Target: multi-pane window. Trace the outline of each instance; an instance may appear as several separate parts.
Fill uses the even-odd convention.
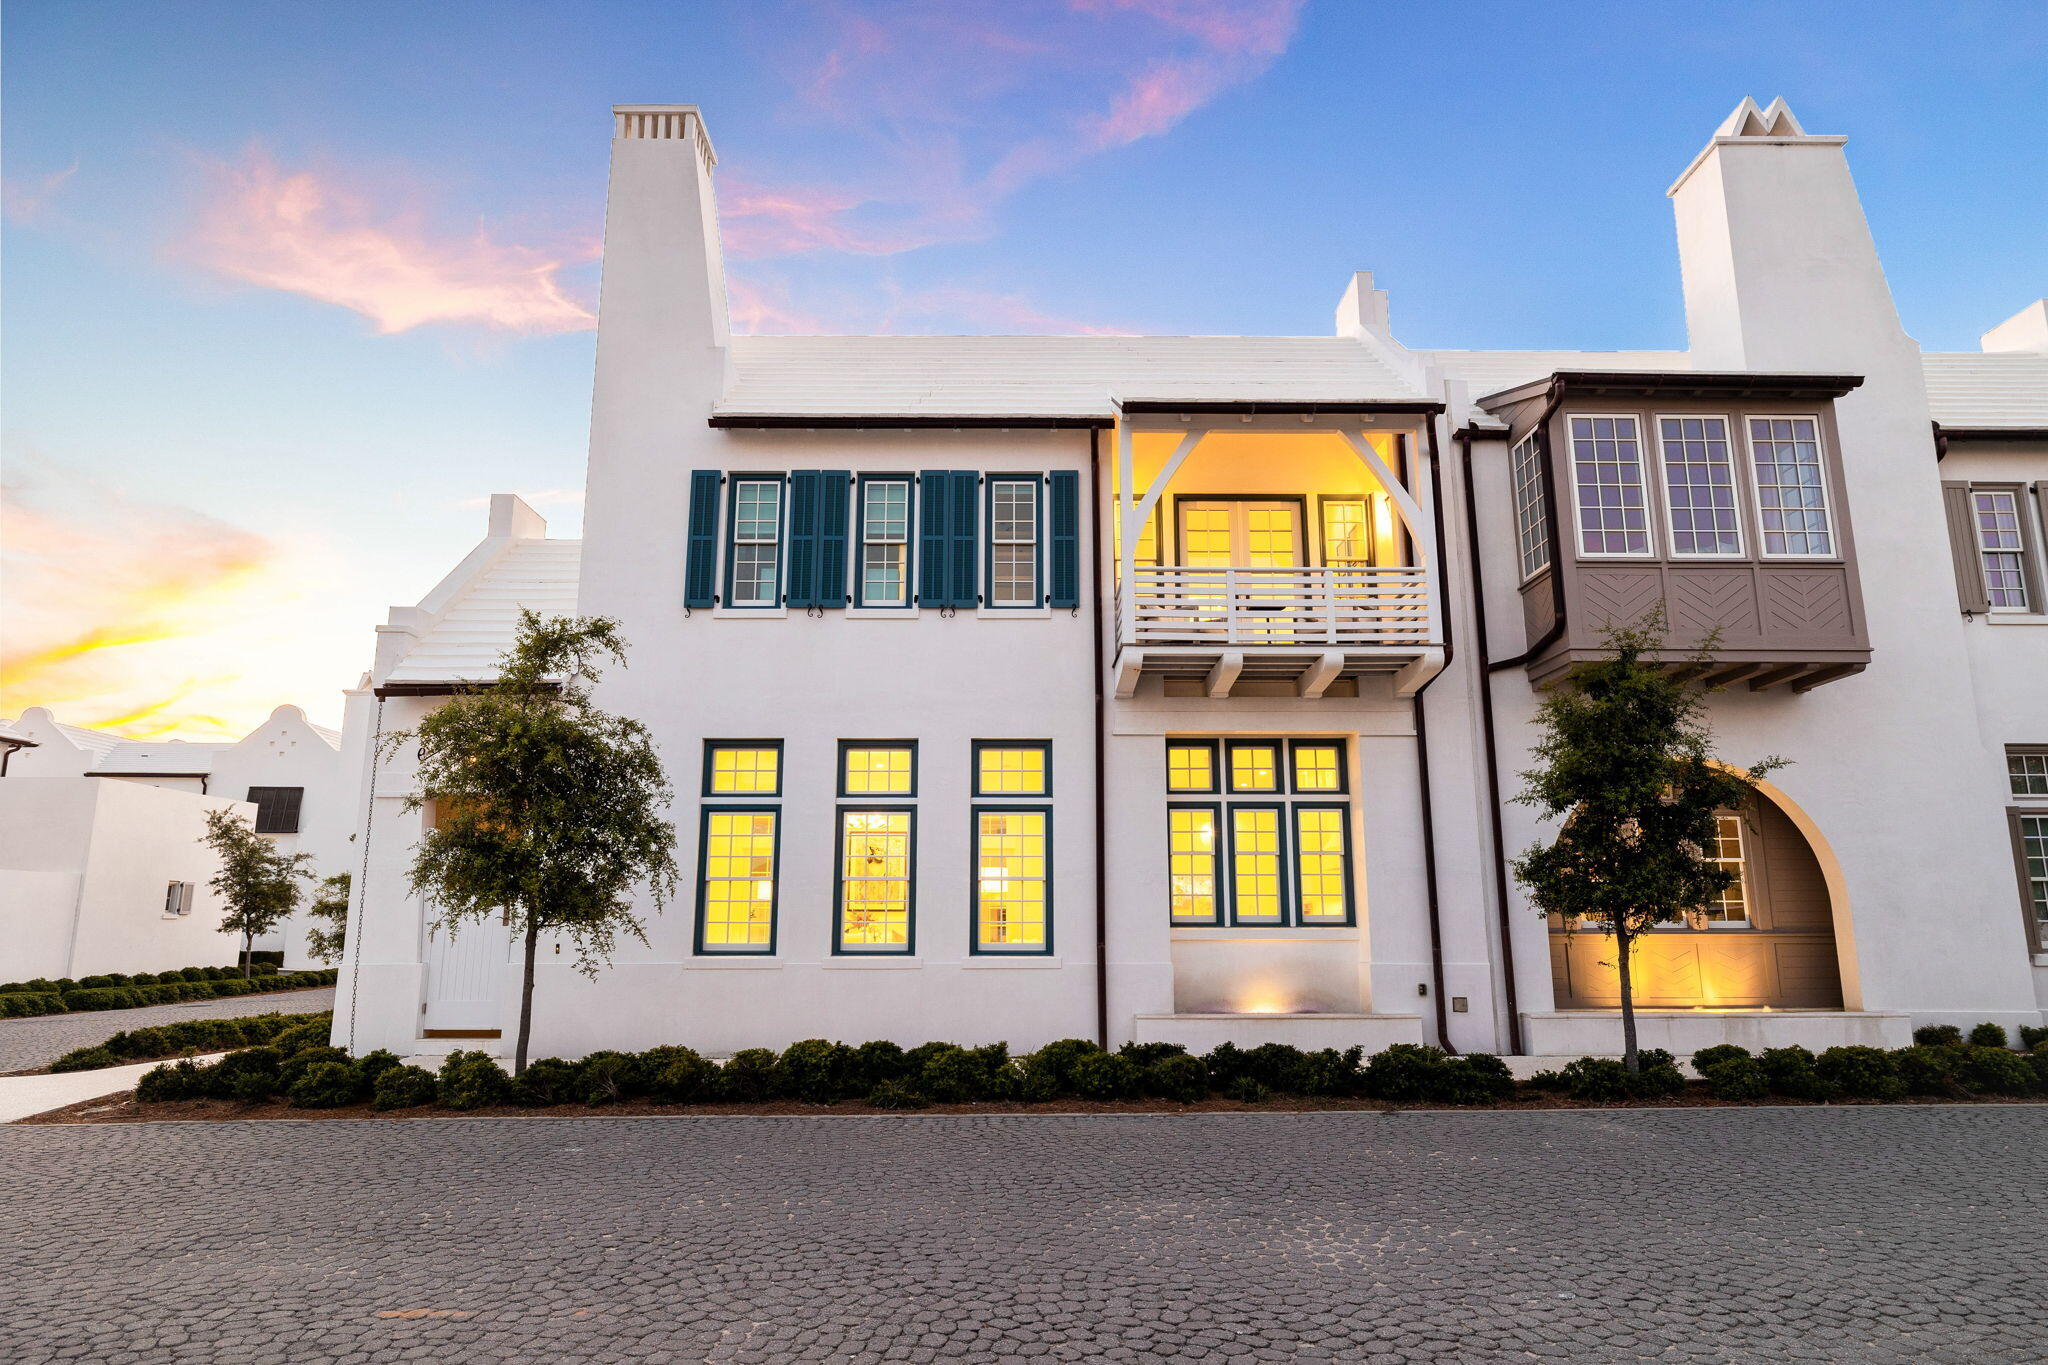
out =
[[[1049,794],[1050,745],[1042,742],[1016,743],[977,741],[974,747],[974,796],[1040,796]]]
[[[1544,500],[1541,467],[1541,445],[1538,433],[1532,432],[1511,449],[1511,478],[1521,575],[1525,580],[1548,566],[1551,561],[1550,535]]]
[[[1740,555],[1742,551],[1732,451],[1726,419],[1718,417],[1662,417],[1658,418],[1660,455],[1664,474],[1672,554],[1694,556]]]
[[[778,601],[782,483],[778,480],[737,480],[733,496],[732,541],[727,605],[742,607],[774,606]]]
[[[1216,746],[1214,741],[1169,742],[1167,749],[1167,784],[1169,792],[1182,793],[1196,792],[1205,793],[1217,791]]]
[[[253,829],[259,834],[299,833],[304,787],[250,787],[246,799],[257,806]]]
[[[1049,950],[1049,812],[1042,808],[977,808],[975,812],[974,950],[978,952],[1043,952]]]
[[[1214,806],[1174,806],[1169,808],[1169,867],[1171,918],[1178,923],[1214,924],[1220,921],[1217,838],[1218,808]]]
[[[1227,745],[1230,791],[1237,793],[1264,793],[1279,791],[1279,744],[1262,742],[1231,742]]]
[[[706,795],[779,795],[781,746],[779,741],[769,742],[713,742],[707,745],[707,758],[704,791]]]
[[[998,607],[1034,607],[1041,604],[1038,582],[1039,499],[1037,479],[993,479],[990,485],[990,605]]]
[[[1294,741],[1290,746],[1293,769],[1293,789],[1298,793],[1333,793],[1343,791],[1342,746],[1336,743]]]
[[[1346,923],[1350,916],[1347,813],[1344,807],[1303,805],[1294,807],[1294,836],[1299,920],[1303,923]]]
[[[906,810],[842,810],[839,844],[839,924],[837,952],[910,952],[911,942],[911,878],[913,813]]]
[[[861,572],[859,605],[873,607],[903,607],[909,604],[910,481],[906,478],[869,479],[861,483],[860,533],[861,537]]]
[[[1748,421],[1763,553],[1776,556],[1831,556],[1835,551],[1822,467],[1818,431],[1815,418],[1754,418]]]
[[[1282,848],[1282,807],[1239,805],[1230,807],[1230,890],[1233,921],[1244,924],[1283,923],[1285,915],[1284,864]]]
[[[843,796],[872,795],[915,795],[915,747],[911,742],[877,743],[843,741],[841,745],[841,769],[840,792]]]
[[[2011,795],[2022,798],[2048,798],[2048,749],[2034,750],[2008,749],[2007,756],[2009,782]]]
[[[1362,499],[1327,499],[1321,502],[1322,536],[1324,564],[1329,567],[1369,567],[1373,561],[1372,529],[1367,502]]]
[[[712,807],[704,812],[699,941],[700,952],[772,952],[776,895],[779,812],[774,810]]]
[[[2025,542],[2021,522],[2024,508],[2016,489],[1973,489],[1971,493],[1972,522],[1975,529],[1986,595],[1992,611],[2026,612],[2032,609],[2026,581]]]
[[[1714,923],[1733,925],[1748,925],[1750,918],[1741,816],[1729,812],[1716,815],[1717,828],[1714,846],[1709,851],[1711,861],[1735,878],[1704,911],[1704,919]]]
[[[188,881],[170,881],[167,886],[164,910],[166,916],[181,917],[191,914],[193,906],[195,884]]]
[[[2014,815],[2024,897],[2029,913],[2035,952],[2048,951],[2048,812],[2036,813],[2021,812]]]
[[[1651,543],[1639,430],[1636,418],[1629,416],[1573,416],[1569,421],[1581,553],[1589,555],[1648,555]]]

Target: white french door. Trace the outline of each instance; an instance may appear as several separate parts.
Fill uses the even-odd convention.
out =
[[[1178,504],[1181,564],[1193,567],[1249,566],[1254,567],[1297,567],[1303,564],[1303,533],[1300,504],[1291,500],[1180,500]]]

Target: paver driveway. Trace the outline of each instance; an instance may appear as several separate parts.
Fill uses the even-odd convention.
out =
[[[0,1073],[44,1066],[73,1049],[93,1046],[122,1031],[199,1019],[238,1017],[276,1012],[294,1014],[332,1009],[336,988],[331,986],[107,1011],[89,1011],[0,1021]]]
[[[1571,1360],[2033,1362],[2048,1354],[2041,1270],[2048,1253],[2048,1107],[1953,1107],[1285,1116],[641,1119],[193,1124],[1,1129],[0,1360],[300,1365],[304,1362],[951,1361],[1033,1356],[1048,1361],[1474,1361]]]

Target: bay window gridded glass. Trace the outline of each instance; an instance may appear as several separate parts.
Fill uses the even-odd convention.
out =
[[[771,606],[778,601],[780,508],[782,487],[780,481],[740,480],[735,488],[731,579],[728,604],[735,606]]]
[[[2021,526],[2022,505],[2015,489],[1978,489],[1971,492],[1973,518],[1981,559],[1984,584],[1991,610],[2030,611],[2024,560],[2025,548]]]
[[[1323,553],[1325,567],[1369,567],[1372,562],[1371,526],[1365,500],[1324,500],[1321,505]]]
[[[710,795],[773,795],[779,793],[779,769],[781,753],[779,747],[768,745],[713,745],[710,750],[709,777],[706,789]]]
[[[1342,791],[1341,747],[1335,744],[1297,743],[1292,746],[1293,790],[1302,793],[1321,793]]]
[[[1212,792],[1216,790],[1216,750],[1212,743],[1188,744],[1170,744],[1167,750],[1168,776],[1168,790],[1172,792]]]
[[[1734,874],[1735,878],[1706,909],[1705,918],[1711,922],[1729,924],[1747,924],[1749,920],[1741,816],[1732,814],[1719,814],[1717,818],[1717,832],[1714,846],[1710,851],[1711,859],[1723,870]]]
[[[1525,579],[1549,566],[1551,559],[1550,537],[1543,497],[1540,442],[1536,434],[1532,433],[1512,448],[1511,455],[1511,475],[1521,575]]]
[[[912,795],[915,789],[914,750],[907,744],[887,745],[847,745],[842,748],[841,790],[844,795]]]
[[[1823,478],[1816,421],[1809,418],[1750,418],[1749,425],[1751,452],[1757,487],[1758,512],[1764,554],[1791,556],[1828,556],[1835,552]]]
[[[771,947],[776,889],[776,860],[779,814],[774,811],[713,810],[705,813],[703,869],[701,890],[702,944],[705,951],[766,951]]]
[[[1045,795],[1048,791],[1047,748],[1040,745],[1022,745],[1007,747],[999,745],[982,745],[976,751],[976,794],[987,796]]]
[[[2022,814],[2017,817],[2027,901],[2032,916],[2037,944],[2048,945],[2048,813],[2038,814]]]
[[[1169,860],[1171,919],[1178,923],[1214,924],[1220,919],[1217,840],[1217,808],[1176,806],[1169,808]]]
[[[1240,806],[1230,808],[1231,913],[1235,924],[1283,923],[1285,912],[1281,817],[1280,808]]]
[[[1651,545],[1638,424],[1634,416],[1576,417],[1569,419],[1581,552],[1592,555],[1648,555]]]
[[[908,558],[910,487],[908,479],[870,480],[862,485],[861,531],[862,547],[861,605],[896,608],[908,605]]]
[[[1299,806],[1294,810],[1299,919],[1303,924],[1342,922],[1349,919],[1346,813],[1342,808]]]
[[[1047,812],[1036,810],[983,810],[976,812],[975,851],[975,946],[977,951],[1042,951],[1047,946],[1048,852]]]
[[[1732,455],[1726,419],[1715,417],[1663,417],[1659,419],[1659,445],[1665,481],[1673,554],[1699,556],[1740,555],[1741,545]]]
[[[1038,578],[1038,488],[1036,480],[996,480],[991,483],[991,604],[997,606],[1039,606]]]
[[[845,811],[841,812],[839,949],[843,952],[874,951],[908,951],[910,930],[911,859],[911,813],[906,811]]]
[[[1278,746],[1270,744],[1232,743],[1228,748],[1230,790],[1234,792],[1277,792],[1279,788]]]
[[[2018,797],[2048,797],[2048,750],[2037,752],[2015,751],[2009,750],[2007,754],[2009,779],[2011,794]]]

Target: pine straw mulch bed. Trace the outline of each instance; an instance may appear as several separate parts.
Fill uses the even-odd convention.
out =
[[[1805,1107],[1825,1108],[1971,1104],[1996,1105],[2048,1105],[2048,1097],[1976,1096],[1954,1098],[1915,1096],[1895,1101],[1840,1099],[1829,1103],[1773,1098],[1751,1102],[1716,1101],[1700,1083],[1690,1083],[1684,1095],[1662,1100],[1582,1102],[1554,1093],[1526,1091],[1510,1100],[1490,1105],[1403,1104],[1377,1100],[1283,1097],[1256,1104],[1215,1098],[1191,1104],[1155,1099],[1104,1102],[1071,1099],[1038,1104],[1006,1103],[934,1104],[919,1110],[885,1110],[854,1100],[827,1106],[793,1101],[656,1105],[642,1099],[598,1106],[570,1104],[538,1108],[505,1105],[458,1111],[430,1105],[401,1111],[374,1111],[366,1103],[331,1109],[298,1109],[280,1100],[250,1101],[199,1099],[139,1104],[132,1090],[95,1098],[16,1121],[28,1125],[287,1120],[409,1121],[476,1118],[571,1119],[622,1117],[756,1116],[761,1117],[1042,1115],[1136,1115],[1442,1111],[1510,1111]]]

